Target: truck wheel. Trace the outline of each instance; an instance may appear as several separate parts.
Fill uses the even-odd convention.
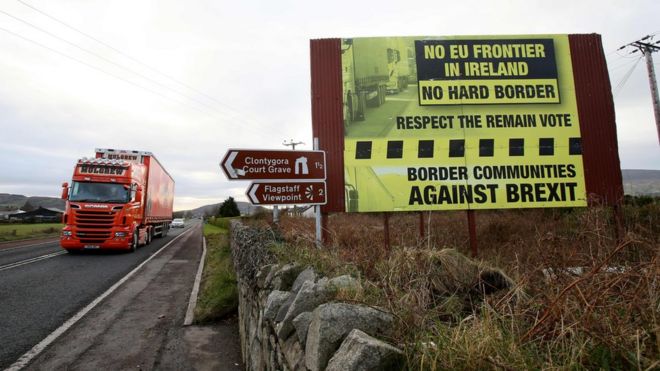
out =
[[[150,245],[151,241],[152,243],[153,235],[153,228],[148,228],[147,232],[146,237],[145,245]]]
[[[137,249],[139,242],[139,230],[136,229],[133,234],[132,242],[130,246],[130,252],[135,252]]]

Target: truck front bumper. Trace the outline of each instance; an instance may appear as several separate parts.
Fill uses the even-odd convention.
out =
[[[115,237],[111,239],[104,241],[101,243],[82,243],[78,238],[62,236],[60,239],[60,244],[62,248],[69,250],[97,250],[101,249],[114,250],[128,250],[130,247],[131,239],[128,237]]]

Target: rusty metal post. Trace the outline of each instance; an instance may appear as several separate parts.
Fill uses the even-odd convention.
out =
[[[390,242],[389,235],[390,237],[389,228],[389,213],[383,213],[384,217],[384,237],[385,241],[384,244],[387,251],[389,252],[390,248]]]
[[[624,218],[623,209],[621,202],[620,201],[612,206],[613,219],[615,226],[615,235],[617,243],[621,243],[625,236]]]
[[[419,216],[420,234],[420,238],[422,241],[425,237],[425,233],[424,218],[424,213],[420,211]]]
[[[467,214],[468,228],[470,248],[472,257],[476,257],[478,253],[477,239],[476,230],[476,218],[474,210],[467,210],[466,212]]]

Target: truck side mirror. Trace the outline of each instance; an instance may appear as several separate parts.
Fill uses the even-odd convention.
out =
[[[143,192],[142,186],[138,185],[136,185],[135,190],[135,201],[140,201],[142,200],[142,196]]]
[[[68,196],[69,188],[68,182],[64,182],[63,184],[62,182],[62,191],[61,198],[64,200],[68,200]]]

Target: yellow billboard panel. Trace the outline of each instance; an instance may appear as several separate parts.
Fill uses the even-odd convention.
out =
[[[345,141],[344,162],[346,210],[356,212],[478,209],[587,206],[581,152],[581,139],[567,35],[525,36],[356,38],[342,40],[342,68]]]

